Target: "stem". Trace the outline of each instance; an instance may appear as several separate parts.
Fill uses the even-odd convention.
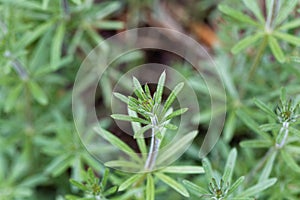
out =
[[[280,130],[279,135],[284,131],[284,136],[282,140],[279,144],[277,142],[276,144],[276,148],[280,149],[281,148],[283,147],[285,143],[288,136],[289,130],[288,131],[289,123],[287,122],[283,122],[283,125]]]
[[[252,78],[256,70],[259,63],[260,63],[261,57],[262,57],[267,44],[267,38],[268,40],[267,36],[268,38],[267,34],[266,36],[264,36],[263,40],[256,55],[255,59],[250,69],[249,76],[248,75],[248,80],[249,82]]]
[[[151,121],[153,126],[152,125],[151,142],[149,152],[144,168],[146,170],[152,170],[155,165],[156,160],[158,155],[159,147],[160,147],[161,139],[157,138],[155,135],[158,129],[157,124],[157,117],[155,116],[153,117],[151,117]]]

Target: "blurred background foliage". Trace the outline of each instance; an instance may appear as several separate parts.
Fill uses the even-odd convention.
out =
[[[299,101],[300,83],[300,49],[300,3],[296,0],[223,0],[171,0],[115,0],[0,0],[0,199],[6,200],[17,199],[63,199],[66,194],[80,194],[79,190],[68,182],[70,178],[80,181],[84,178],[81,172],[91,167],[99,177],[104,173],[104,167],[85,150],[76,132],[72,117],[71,101],[72,89],[76,74],[84,58],[98,43],[119,32],[130,28],[154,26],[173,29],[185,33],[202,44],[214,59],[221,73],[227,93],[227,110],[219,110],[219,114],[226,112],[226,119],[221,138],[209,156],[213,168],[222,172],[231,148],[235,147],[239,152],[233,174],[234,179],[245,175],[244,188],[258,182],[263,171],[268,166],[270,176],[278,178],[277,183],[261,195],[260,199],[300,199],[300,171],[289,169],[299,167],[300,160],[299,133],[295,131],[281,156],[276,157],[275,153],[268,153],[276,144],[275,138],[257,144],[249,142],[240,146],[241,141],[262,138],[261,132],[266,130],[266,135],[278,131],[278,127],[268,128],[259,126],[274,121],[271,116],[260,110],[259,106],[255,105],[254,97],[265,103],[272,112],[279,103],[282,86],[286,88],[286,93]],[[114,127],[114,122],[109,117],[112,88],[122,74],[140,64],[151,61],[169,65],[180,72],[189,82],[198,95],[201,112],[191,120],[200,119],[199,132],[205,132],[211,116],[209,93],[203,80],[194,73],[194,68],[181,59],[162,51],[133,52],[115,63],[116,67],[109,70],[101,80],[96,97],[97,109],[107,127]],[[202,165],[197,153],[204,135],[199,134],[195,141],[177,164]],[[156,199],[182,199],[183,197],[162,185],[156,193]],[[139,189],[134,189],[112,199],[138,199]],[[124,181],[122,173],[116,172],[109,176],[109,184],[119,185]],[[182,176],[197,185],[206,185],[205,176]],[[202,66],[208,65],[205,60],[200,60]],[[294,128],[299,131],[299,125],[295,123]],[[211,95],[219,95],[216,89]],[[190,199],[199,199],[193,195]],[[286,159],[286,153],[291,155]]]

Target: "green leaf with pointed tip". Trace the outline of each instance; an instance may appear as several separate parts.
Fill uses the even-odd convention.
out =
[[[83,191],[87,191],[90,189],[88,187],[81,183],[73,179],[70,179],[70,183],[78,188]]]
[[[300,137],[300,130],[297,129],[293,127],[289,127],[289,131],[293,134],[299,137]]]
[[[146,193],[146,200],[155,200],[155,186],[153,178],[151,174],[147,174],[147,178]]]
[[[106,162],[103,164],[107,167],[114,168],[122,168],[129,169],[140,170],[141,168],[141,166],[137,163],[132,161],[118,160],[113,160],[111,161]]]
[[[256,105],[258,107],[263,111],[273,118],[273,119],[277,119],[277,117],[273,110],[266,105],[265,103],[260,100],[255,98],[254,101],[254,102]]]
[[[150,90],[148,84],[145,84],[144,87],[147,97],[150,99],[152,98]]]
[[[285,103],[287,100],[287,92],[285,88],[283,86],[281,89],[280,99],[282,103]]]
[[[262,172],[261,173],[259,180],[259,182],[261,182],[268,179],[270,175],[273,168],[274,162],[277,155],[277,151],[273,151],[269,157],[267,162]]]
[[[250,9],[257,19],[262,23],[264,23],[265,20],[263,16],[260,8],[257,3],[257,1],[253,0],[255,1],[249,0],[251,1],[247,0],[243,0],[243,2],[246,6],[249,10]]]
[[[62,49],[64,37],[65,36],[66,26],[64,23],[60,23],[57,28],[54,36],[52,42],[51,51],[51,55],[50,59],[51,67],[56,68],[61,58],[62,53]]]
[[[104,190],[106,186],[109,174],[109,170],[110,169],[106,168],[103,175],[100,185],[100,187]]]
[[[146,120],[136,117],[128,116],[129,115],[117,114],[112,114],[111,116],[113,119],[125,121],[134,122],[138,122],[144,124],[148,124],[150,123]]]
[[[205,157],[202,161],[203,169],[204,167],[206,179],[210,181],[211,180],[214,178],[213,172],[210,161],[206,158]]]
[[[272,141],[266,140],[254,139],[252,140],[245,140],[241,142],[240,141],[240,146],[246,148],[267,148],[272,146],[273,145]]]
[[[175,190],[181,194],[186,197],[189,197],[189,194],[188,191],[184,188],[185,187],[170,177],[162,173],[155,173],[155,176],[168,185]]]
[[[296,28],[300,27],[300,19],[296,19],[285,23],[281,26],[280,26],[279,30],[287,30]]]
[[[114,186],[106,190],[103,194],[103,196],[108,196],[117,192],[118,191],[118,187],[116,186]]]
[[[138,174],[134,175],[129,178],[122,183],[119,187],[118,191],[123,191],[125,190],[136,182],[143,176],[145,175],[142,174]]]
[[[173,112],[166,117],[166,120],[169,120],[177,116],[181,115],[187,111],[189,109],[187,108],[181,108],[183,109],[179,109]]]
[[[231,184],[231,180],[232,178],[233,172],[235,165],[237,155],[237,150],[235,148],[231,150],[228,156],[228,157],[225,168],[222,178],[225,183],[227,183],[227,181],[230,185]]]
[[[295,7],[299,1],[297,0],[290,0],[286,1],[283,1],[283,6],[282,4],[281,8],[278,13],[277,17],[275,19],[275,24],[278,25],[284,21],[291,13],[295,8]]]
[[[110,142],[113,145],[118,148],[125,153],[136,160],[140,160],[138,156],[137,157],[136,152],[125,143],[116,136],[108,131],[98,126],[99,127],[95,127],[94,129],[96,132],[98,134],[106,140]]]
[[[273,35],[276,37],[289,43],[297,46],[300,46],[300,39],[298,35],[298,37],[285,33],[278,32],[274,32]]]
[[[4,108],[5,112],[10,112],[15,105],[17,101],[23,87],[23,86],[24,85],[20,84],[16,86],[10,91],[8,96],[5,102],[5,104]]]
[[[232,193],[242,184],[245,179],[245,178],[246,177],[242,176],[234,182],[231,186],[228,192],[228,195]]]
[[[272,52],[278,62],[279,61],[281,63],[285,62],[285,56],[276,38],[270,35],[268,37],[268,43]]]
[[[268,124],[264,124],[258,127],[263,131],[267,131],[278,130],[280,129],[282,125],[275,123],[270,123]]]
[[[186,174],[200,174],[204,173],[204,171],[203,167],[195,166],[169,166],[164,168],[163,169],[159,171],[165,173],[167,173]]]
[[[248,36],[239,41],[231,50],[232,53],[235,54],[239,53],[241,51],[246,48],[255,44],[258,40],[264,36],[264,34],[262,33],[256,33],[256,34]]]
[[[245,190],[236,196],[237,197],[252,197],[258,194],[263,191],[272,186],[276,183],[277,179],[275,178],[271,178],[273,179],[270,179],[260,182],[257,184]]]
[[[117,93],[113,93],[115,97],[122,101],[123,102],[127,104],[129,104],[129,99],[125,96],[123,94]]]
[[[219,5],[218,8],[220,11],[234,19],[240,22],[241,22],[257,26],[258,25],[259,25],[258,23],[253,20],[253,19],[241,12],[229,7],[225,5]]]
[[[36,82],[32,81],[30,81],[29,84],[29,88],[31,93],[35,100],[41,104],[42,105],[47,105],[48,103],[48,99],[45,93]]]
[[[168,97],[164,105],[163,112],[164,113],[168,112],[167,111],[170,107],[179,93],[182,89],[184,85],[183,81],[182,83],[180,83],[177,85],[175,87],[172,91],[170,95]]]
[[[155,97],[154,99],[155,103],[159,105],[161,103],[163,91],[165,82],[166,75],[165,70],[161,75],[158,82],[157,87],[156,94],[155,92]]]
[[[209,194],[209,192],[205,189],[187,180],[183,180],[183,183],[191,193],[195,195],[200,197],[201,196],[207,194]]]
[[[169,124],[164,125],[164,127],[170,130],[177,130],[178,128],[176,125],[168,123]]]
[[[134,92],[139,99],[143,100],[147,99],[145,98],[146,96],[139,81],[134,77],[133,76],[133,80],[134,88],[135,88]]]
[[[300,167],[295,160],[291,155],[291,154],[287,152],[283,149],[281,149],[280,154],[281,152],[281,156],[287,165],[289,167],[294,171],[298,173],[300,173]]]

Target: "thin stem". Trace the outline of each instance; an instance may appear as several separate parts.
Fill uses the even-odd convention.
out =
[[[155,116],[153,117],[151,117],[151,121],[153,126],[152,125],[151,142],[148,157],[145,164],[144,169],[147,170],[152,170],[155,165],[156,160],[158,155],[159,148],[160,146],[161,140],[155,136],[158,129],[157,122],[157,117]]]
[[[279,144],[276,144],[276,148],[277,148],[279,149],[283,147],[286,142],[288,136],[289,130],[288,131],[289,123],[287,122],[283,122],[283,125],[280,130],[279,134],[281,134],[284,130],[284,136],[282,140]]]

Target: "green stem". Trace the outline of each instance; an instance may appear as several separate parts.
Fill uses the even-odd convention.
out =
[[[256,55],[255,59],[250,69],[249,75],[248,77],[248,81],[250,81],[251,80],[253,76],[256,71],[257,67],[259,64],[261,60],[261,56],[262,57],[264,52],[267,45],[268,36],[266,36],[268,35],[264,36],[263,40]]]

